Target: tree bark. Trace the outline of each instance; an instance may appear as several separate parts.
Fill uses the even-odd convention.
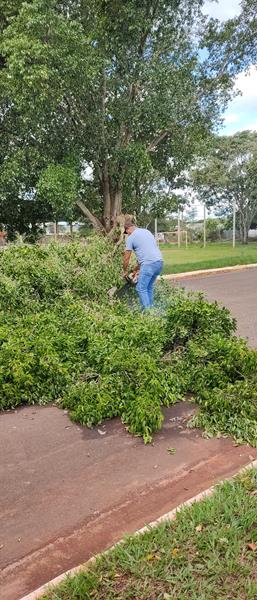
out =
[[[149,152],[154,152],[159,143],[168,136],[169,132],[168,130],[164,130],[149,144],[148,149]]]
[[[246,223],[244,223],[243,226],[243,244],[248,244],[248,227]]]
[[[94,215],[91,212],[80,199],[76,203],[77,205],[85,216],[87,217],[90,222],[97,231],[103,233],[105,232],[104,228],[100,220]]]
[[[241,243],[245,245],[246,244],[248,244],[248,232],[249,228],[248,223],[248,219],[242,213],[240,214],[239,223],[240,235]]]
[[[102,183],[103,193],[104,207],[103,214],[104,226],[106,231],[109,232],[111,228],[111,204],[110,183],[109,178],[107,161],[105,161],[102,173]]]
[[[112,221],[114,225],[116,221],[118,216],[121,214],[122,210],[122,192],[120,188],[118,187],[114,192],[112,202]]]

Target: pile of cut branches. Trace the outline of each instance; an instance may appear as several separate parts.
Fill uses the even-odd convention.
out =
[[[159,284],[157,294],[157,310],[143,315],[137,302],[132,310],[123,302],[117,300],[110,304],[108,291],[113,285],[122,286],[119,252],[113,255],[113,244],[106,238],[94,236],[85,247],[78,243],[72,243],[65,246],[55,243],[45,248],[27,245],[11,246],[0,255],[0,408],[9,409],[25,403],[44,403],[52,401],[68,409],[72,419],[91,427],[108,418],[119,416],[131,433],[142,436],[145,442],[151,441],[153,433],[160,429],[163,419],[162,408],[183,399],[190,392],[200,408],[192,424],[201,426],[211,434],[231,434],[238,440],[257,446],[257,352],[248,348],[245,342],[234,335],[236,325],[228,310],[206,301],[201,294],[189,294],[181,289]]]

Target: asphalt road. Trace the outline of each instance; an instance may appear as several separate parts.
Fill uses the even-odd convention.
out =
[[[251,269],[208,275],[187,278],[183,280],[177,280],[184,288],[196,291],[203,291],[208,299],[212,301],[217,300],[220,304],[229,308],[237,321],[238,327],[237,334],[247,338],[249,343],[253,347],[257,347],[257,269]]]

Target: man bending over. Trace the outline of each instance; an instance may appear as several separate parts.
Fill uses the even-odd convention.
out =
[[[136,289],[140,299],[143,308],[147,309],[153,306],[153,298],[154,284],[163,267],[163,259],[154,237],[151,232],[146,229],[140,228],[135,225],[132,220],[126,220],[124,228],[127,235],[126,246],[123,259],[123,264],[124,276],[128,276],[128,268],[132,251],[136,252],[137,264],[133,272],[134,275],[139,272],[138,280],[136,285]]]

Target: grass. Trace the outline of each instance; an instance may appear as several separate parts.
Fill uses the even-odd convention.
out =
[[[95,564],[73,578],[68,578],[58,587],[51,590],[43,596],[44,600],[188,600],[257,600],[257,470],[252,469],[243,473],[234,480],[218,486],[212,496],[190,507],[183,508],[178,514],[176,520],[165,523],[139,536],[131,536],[112,550],[98,558]]]
[[[230,241],[221,243],[208,243],[205,248],[199,244],[190,244],[186,250],[185,245],[179,249],[177,246],[169,244],[165,245],[161,245],[161,249],[164,259],[164,274],[178,273],[203,269],[216,268],[236,265],[241,264],[246,264],[257,263],[257,242],[252,242],[247,245],[242,245],[238,243],[234,249]]]

